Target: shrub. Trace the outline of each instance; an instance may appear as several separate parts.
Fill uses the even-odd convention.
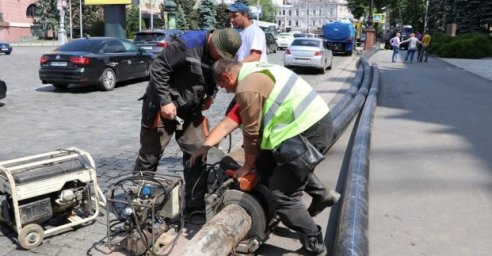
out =
[[[466,34],[463,34],[456,37],[451,37],[444,34],[435,34],[432,39],[430,51],[436,54],[440,57],[449,58],[468,58],[477,59],[485,57],[492,56],[492,38],[485,34],[475,33],[470,33]]]

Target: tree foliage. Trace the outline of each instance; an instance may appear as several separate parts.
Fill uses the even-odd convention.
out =
[[[213,0],[202,0],[202,1],[199,8],[198,7],[199,21],[199,28],[204,30],[208,30],[216,28],[215,27],[216,19],[215,21],[216,13],[216,9],[215,4]]]
[[[181,7],[183,11],[184,16],[185,20],[186,18],[186,24],[188,24],[188,28],[186,29],[198,29],[198,16],[197,12],[193,7],[197,1],[193,0],[175,0],[175,2],[178,6],[178,8]],[[184,25],[185,23],[181,23]]]
[[[96,31],[100,31],[100,25],[99,23],[103,20],[102,15],[102,7],[93,5],[82,5],[82,23],[83,33],[88,33],[94,36],[100,35],[104,35],[104,31],[100,34],[100,32],[94,33]],[[80,8],[79,1],[71,1],[72,22],[72,26],[74,37],[80,37]],[[67,15],[71,9],[67,9],[66,11]],[[65,19],[68,21],[68,17]],[[55,7],[56,5],[56,0],[55,1]]]
[[[229,15],[226,11],[228,5],[223,3],[221,3],[216,6],[216,23],[215,27],[218,29],[231,27],[231,25]]]
[[[374,0],[373,12],[381,12],[384,8],[388,14],[387,18],[392,26],[412,25],[417,31],[424,31],[426,1],[429,3],[427,11],[427,29],[431,31],[445,31],[447,24],[456,23],[458,28],[458,33],[465,33],[482,31],[490,26],[492,22],[492,1],[488,0],[393,0]],[[365,0],[347,0],[347,7],[355,17],[364,17],[368,16],[369,10],[369,1]]]
[[[176,25],[177,29],[183,30],[187,30],[190,29],[190,26],[187,19],[187,15],[185,14],[183,9],[180,4],[177,8],[176,19]]]
[[[136,34],[140,29],[139,16],[139,6],[137,5],[132,5],[130,9],[128,10],[126,20],[126,28],[127,38],[133,39],[134,38]],[[144,23],[143,19],[140,21],[143,25]]]
[[[48,32],[51,31],[55,34],[59,26],[59,12],[56,7],[57,1],[55,0],[41,0],[36,3],[36,10],[35,12],[37,17],[39,17],[39,21],[40,25],[45,37],[46,37]]]

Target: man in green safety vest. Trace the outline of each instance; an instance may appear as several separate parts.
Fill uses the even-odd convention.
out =
[[[326,250],[323,240],[321,229],[313,220],[301,199],[308,178],[327,150],[333,134],[333,128],[328,106],[306,81],[293,72],[281,66],[254,62],[242,63],[235,60],[219,60],[213,65],[214,77],[217,84],[228,92],[234,92],[238,103],[231,111],[213,130],[207,138],[201,149],[192,154],[191,161],[205,156],[209,148],[217,144],[228,134],[242,124],[243,132],[244,163],[235,173],[236,178],[249,174],[254,167],[263,180],[268,180],[267,184],[273,193],[277,207],[277,214],[283,224],[301,234],[302,249],[307,253],[317,255],[322,253]],[[340,195],[332,190],[330,201],[336,202]],[[294,145],[300,142],[302,147],[287,147],[287,145]],[[317,160],[309,161],[317,155]],[[300,148],[308,149],[299,151]]]

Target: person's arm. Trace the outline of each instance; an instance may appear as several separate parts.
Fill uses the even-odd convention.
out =
[[[262,53],[263,48],[266,46],[266,37],[264,32],[259,28],[255,28],[254,34],[253,35],[251,39],[250,51],[250,55],[247,56],[241,61],[244,62],[260,61]]]
[[[242,62],[248,62],[259,61],[261,58],[261,54],[262,54],[261,50],[251,50],[250,55],[249,55],[242,60]]]
[[[226,117],[213,129],[206,139],[201,148],[193,152],[190,158],[189,163],[190,166],[193,165],[198,157],[201,157],[204,162],[207,155],[209,149],[220,142],[226,136],[238,127],[239,127],[239,124],[229,117]]]

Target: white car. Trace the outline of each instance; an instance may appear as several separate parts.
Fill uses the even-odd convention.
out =
[[[277,47],[280,49],[284,49],[290,46],[290,45],[295,38],[293,33],[283,32],[285,33],[279,33],[277,36]]]
[[[285,50],[284,57],[284,66],[288,68],[297,67],[310,67],[318,69],[324,74],[326,69],[331,69],[333,56],[332,52],[326,46],[323,40],[318,38],[296,38],[289,47]]]

